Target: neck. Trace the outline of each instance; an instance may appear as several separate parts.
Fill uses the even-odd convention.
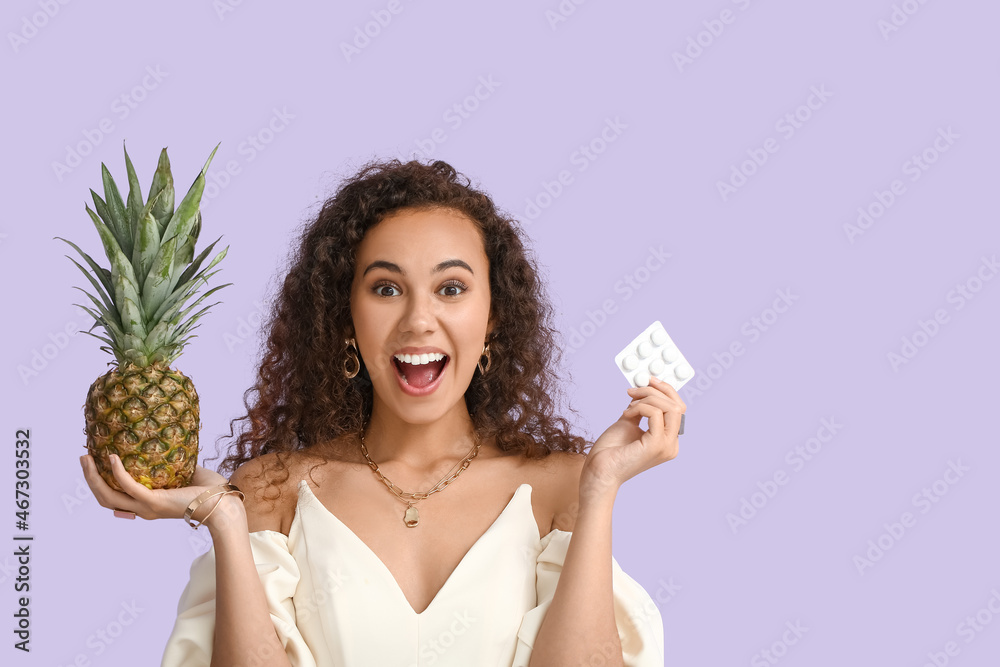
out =
[[[379,404],[374,405],[372,416],[365,431],[365,444],[371,459],[381,467],[387,463],[397,470],[401,467],[416,472],[428,472],[450,467],[467,456],[476,443],[472,420],[463,401],[452,410],[435,421],[426,423],[410,423],[398,414],[385,409],[379,410]]]

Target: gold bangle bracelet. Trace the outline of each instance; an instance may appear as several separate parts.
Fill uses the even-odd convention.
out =
[[[203,492],[191,502],[185,510],[184,519],[193,529],[197,529],[200,525],[204,523],[204,518],[196,526],[191,520],[193,514],[205,501],[214,496],[235,493],[239,495],[241,500],[245,500],[245,495],[239,488],[231,484],[223,484],[218,486],[210,488]],[[208,513],[210,515],[215,508]],[[205,519],[209,518],[206,515]]]
[[[196,529],[200,527],[201,525],[205,525],[211,515],[218,507],[221,502],[221,498],[210,511],[199,522],[197,526],[189,522],[189,525]],[[223,496],[235,493],[242,493],[238,491],[225,491],[215,495]]]

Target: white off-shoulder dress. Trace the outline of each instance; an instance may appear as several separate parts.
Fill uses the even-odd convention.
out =
[[[540,538],[531,505],[531,485],[521,484],[498,518],[466,554],[424,612],[416,614],[384,563],[344,524],[318,500],[306,480],[299,482],[296,512],[288,534],[267,530],[250,533],[250,543],[276,632],[293,667],[448,667],[521,667],[527,665],[535,638],[553,598],[572,533],[555,529]],[[178,606],[178,615],[160,667],[206,667],[210,664],[215,620],[215,549],[196,557]],[[613,560],[614,612],[627,667],[662,667],[664,662],[662,617],[648,593]],[[267,654],[262,654],[257,664],[267,664]]]

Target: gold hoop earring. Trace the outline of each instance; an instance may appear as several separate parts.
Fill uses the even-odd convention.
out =
[[[344,341],[347,345],[346,358],[344,361],[344,374],[346,378],[351,379],[358,375],[360,368],[360,361],[356,346],[355,338],[351,338]],[[353,363],[353,370],[348,370],[349,363]]]
[[[477,364],[480,373],[484,375],[489,369],[491,364],[491,354],[489,348],[489,343],[486,343],[480,358]],[[485,368],[483,367],[482,362],[482,357],[485,356],[487,360]]]

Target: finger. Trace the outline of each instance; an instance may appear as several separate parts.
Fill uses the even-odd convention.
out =
[[[686,405],[680,397],[676,389],[670,384],[652,375],[649,385],[654,387],[671,398],[675,400],[680,404],[682,414],[686,409]]]
[[[629,389],[629,395],[633,397],[634,402],[642,401],[651,403],[665,412],[676,412],[680,414],[686,410],[686,406],[681,401],[673,399],[653,389],[647,388]]]
[[[119,456],[115,454],[109,455],[111,471],[114,477],[122,489],[128,496],[138,499],[142,498],[142,493],[149,493],[151,490],[135,480],[124,467]]]
[[[658,396],[677,401],[679,404],[683,402],[676,390],[670,384],[656,378],[652,377],[649,385],[629,388],[629,394],[636,396]]]
[[[636,417],[635,423],[638,424],[640,416],[646,416],[648,420],[648,429],[650,434],[658,438],[674,440],[679,436],[681,413],[676,411],[660,409],[648,399],[643,399],[626,409],[624,415]]]
[[[668,439],[675,443],[675,451],[680,433],[681,423],[683,412],[672,412],[664,412],[664,431]]]
[[[655,376],[651,376],[649,386],[655,388],[669,396],[678,400],[680,400],[677,390],[669,383]]]
[[[653,410],[646,413],[648,424],[647,424],[649,433],[655,437],[658,441],[664,439],[664,417],[666,413],[662,409],[649,405]],[[645,406],[650,404],[641,404]]]
[[[116,508],[131,511],[135,510],[135,500],[127,494],[117,491],[110,487],[99,473],[91,455],[87,454],[80,458],[85,478],[100,506],[110,509]]]
[[[638,404],[629,409],[635,411],[648,419],[648,432],[652,438],[654,453],[658,459],[650,464],[652,465],[673,460],[679,454],[679,439],[676,433],[680,423],[680,415],[676,413],[661,413],[648,404]]]
[[[637,423],[643,416],[647,418],[648,422],[648,430],[650,434],[658,438],[663,436],[664,413],[652,404],[645,402],[639,402],[626,409],[625,414],[634,417]]]

